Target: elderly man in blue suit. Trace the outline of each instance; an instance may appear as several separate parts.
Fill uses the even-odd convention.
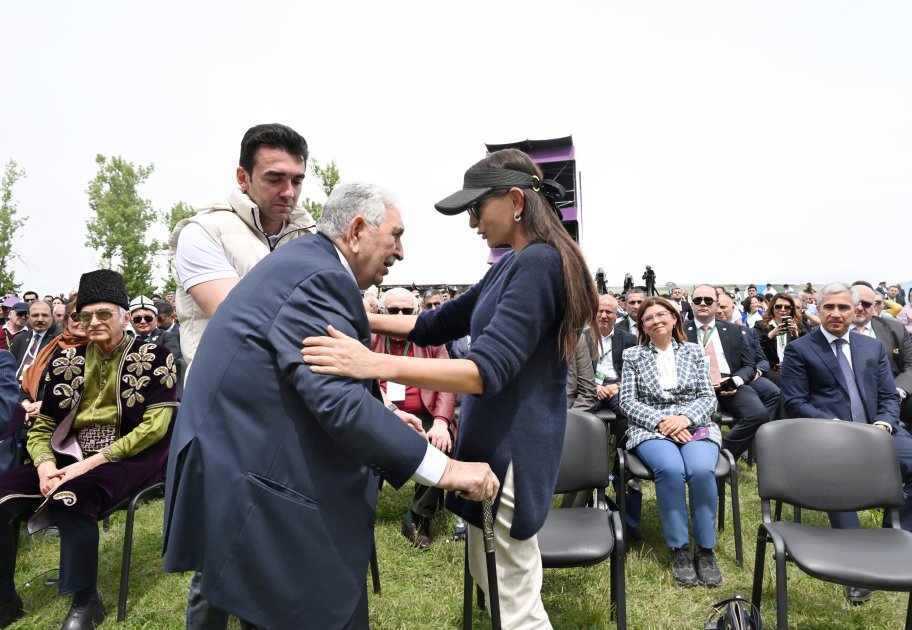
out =
[[[873,425],[871,430],[883,430],[892,434],[896,445],[906,501],[900,512],[901,527],[912,532],[912,435],[899,425],[899,400],[885,347],[880,341],[851,331],[859,298],[854,289],[843,283],[832,283],[824,286],[818,293],[818,310],[822,325],[813,332],[786,345],[781,371],[781,390],[787,417],[802,417],[846,420]],[[859,528],[860,524],[856,513],[830,512],[829,517],[833,528]],[[869,590],[847,586],[846,597],[855,604],[871,598]]]
[[[422,484],[460,491],[469,499],[495,498],[499,484],[487,464],[450,460],[382,405],[376,383],[316,374],[304,365],[299,351],[304,337],[323,335],[329,325],[368,344],[371,333],[358,289],[381,283],[390,266],[404,257],[400,239],[404,230],[398,209],[387,193],[374,185],[352,183],[337,186],[326,203],[315,235],[305,235],[266,257],[232,290],[209,323],[194,360],[176,423],[169,462],[165,522],[166,570],[202,572],[201,593],[211,603],[256,626],[267,628],[360,628],[368,626],[366,579],[379,474],[397,488],[411,477]]]

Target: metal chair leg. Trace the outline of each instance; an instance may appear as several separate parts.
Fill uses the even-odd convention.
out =
[[[740,504],[738,490],[738,477],[737,466],[731,466],[730,471],[731,499],[732,507],[732,517],[734,533],[736,556],[736,560],[739,567],[743,567],[743,553],[740,508]]]
[[[372,580],[373,590],[375,594],[380,594],[381,590],[380,575],[379,570],[377,553],[375,537],[372,541],[372,548],[370,562],[370,567]]]

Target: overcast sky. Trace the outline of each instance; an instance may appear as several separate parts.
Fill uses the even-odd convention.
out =
[[[394,267],[387,281],[471,283],[485,272],[486,247],[465,218],[438,215],[431,205],[460,187],[464,170],[484,155],[484,144],[573,135],[581,174],[583,249],[592,268],[604,267],[613,286],[629,271],[638,279],[648,263],[658,272],[658,282],[815,282],[859,279],[897,281],[911,278],[908,234],[912,203],[912,4],[905,2],[537,2],[163,2],[39,2],[12,0],[0,6],[0,163],[12,158],[29,174],[13,191],[28,222],[15,239],[17,279],[43,294],[76,288],[80,273],[96,268],[100,256],[83,245],[89,210],[85,193],[97,152],[156,167],[142,193],[158,210],[227,192],[233,184],[241,136],[252,124],[282,121],[304,134],[317,160],[335,159],[344,180],[365,180],[388,186],[399,198],[406,227],[405,260]],[[304,193],[321,199],[315,176],[309,177]]]

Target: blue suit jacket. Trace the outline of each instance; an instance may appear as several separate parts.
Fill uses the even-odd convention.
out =
[[[307,235],[275,251],[256,265],[229,294],[207,326],[189,375],[174,431],[168,465],[165,523],[166,569],[170,571],[202,570],[202,593],[210,602],[259,626],[273,628],[338,628],[350,623],[365,588],[378,483],[374,470],[398,488],[416,471],[428,445],[372,395],[373,382],[313,374],[299,353],[304,337],[325,334],[329,324],[368,345],[370,331],[357,286],[342,264],[332,242],[320,235]]]
[[[787,417],[801,417],[851,420],[851,413],[847,385],[832,348],[821,331],[818,329],[786,345],[781,370],[781,391]],[[888,422],[896,431],[899,415],[899,400],[885,348],[880,341],[852,332],[849,343],[856,383],[863,402],[869,423],[876,421]]]
[[[9,434],[0,443],[0,473],[5,472],[17,464],[17,437],[15,433],[16,427],[12,426],[16,412],[22,413],[22,409],[17,407],[19,388],[19,383],[16,377],[17,363],[13,355],[8,350],[0,350],[0,434]]]

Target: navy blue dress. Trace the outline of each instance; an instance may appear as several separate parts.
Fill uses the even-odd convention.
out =
[[[552,499],[561,455],[567,414],[566,405],[567,366],[559,351],[559,329],[566,303],[561,258],[554,248],[544,243],[531,243],[518,254],[509,253],[496,263],[474,287],[441,307],[421,314],[409,339],[421,345],[439,345],[471,333],[472,344],[467,358],[477,365],[484,387],[484,394],[464,396],[454,457],[461,461],[487,461],[502,484],[512,461],[516,506],[510,536],[523,541],[536,534],[545,521]],[[482,527],[480,503],[459,499],[451,492],[446,499],[446,506],[476,527]]]

